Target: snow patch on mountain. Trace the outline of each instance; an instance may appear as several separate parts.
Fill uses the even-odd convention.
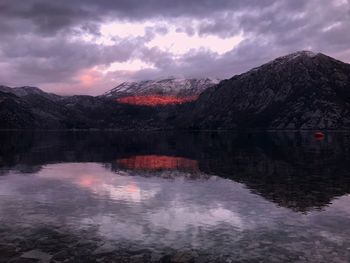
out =
[[[244,76],[248,76],[250,73],[255,72],[262,69],[267,66],[275,66],[279,65],[281,66],[293,61],[293,60],[301,58],[315,58],[319,53],[315,53],[311,51],[298,51],[281,57],[279,57],[271,61],[270,61],[263,65],[252,69],[249,71],[241,75]]]
[[[103,97],[112,98],[117,98],[126,96],[143,95],[171,95],[175,96],[184,97],[198,95],[208,88],[213,86],[219,83],[219,79],[206,78],[202,79],[190,79],[168,78],[169,79],[153,80],[148,80],[137,82],[125,82],[119,85],[118,86],[102,95]]]
[[[274,61],[283,62],[290,62],[290,61],[300,57],[307,57],[312,58],[317,56],[317,53],[315,53],[311,51],[299,51],[297,52],[296,52],[289,54],[285,56],[283,56],[274,60]]]

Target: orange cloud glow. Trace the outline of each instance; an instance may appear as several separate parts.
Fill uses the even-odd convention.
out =
[[[91,187],[100,182],[99,178],[89,175],[85,175],[87,176],[82,176],[79,181],[79,185],[85,187]]]
[[[100,81],[101,81],[102,75],[101,77],[101,73],[93,69],[88,69],[90,70],[86,70],[81,73],[78,78],[80,82],[81,85],[85,87],[89,87],[93,86]]]

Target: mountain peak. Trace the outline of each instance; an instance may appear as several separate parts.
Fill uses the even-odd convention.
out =
[[[311,51],[307,50],[300,50],[302,51],[297,51],[285,56],[286,57],[290,57],[295,58],[300,56],[313,57],[317,56],[320,53],[315,53]]]
[[[272,69],[270,70],[276,71],[285,70],[284,67],[288,65],[297,63],[302,62],[300,63],[305,63],[305,62],[311,65],[309,62],[316,61],[315,59],[322,57],[326,57],[328,56],[326,56],[321,53],[316,53],[311,51],[305,50],[301,50],[303,51],[298,51],[279,57],[276,58],[258,67],[254,68],[247,72],[242,74],[242,76],[246,76],[253,72],[259,71],[262,70],[266,70],[266,67]],[[335,60],[333,58],[327,57],[330,58],[330,59]]]
[[[311,51],[304,50],[300,51],[294,52],[284,56],[279,57],[270,62],[270,63],[277,62],[288,62],[292,61],[296,59],[309,59],[314,58],[320,54],[321,53],[315,53]]]

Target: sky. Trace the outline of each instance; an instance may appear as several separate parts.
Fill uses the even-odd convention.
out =
[[[170,77],[193,78],[211,77],[224,79],[243,72],[280,56],[300,50],[310,50],[316,52],[321,52],[345,62],[350,62],[350,0],[146,0],[59,0],[0,0],[0,85],[15,86],[36,86],[46,91],[64,95],[78,94],[99,95],[125,81],[135,81]]]

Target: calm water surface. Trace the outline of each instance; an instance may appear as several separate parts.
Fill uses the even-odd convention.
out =
[[[292,133],[134,133],[100,132],[0,132],[0,262],[92,262],[350,262],[350,134],[343,132],[329,132],[324,139],[316,139],[312,132]]]

